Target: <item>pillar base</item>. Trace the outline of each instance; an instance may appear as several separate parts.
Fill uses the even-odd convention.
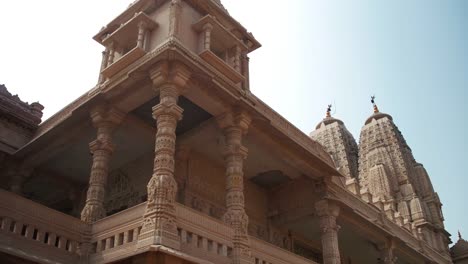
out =
[[[156,224],[156,219],[152,218],[146,218],[137,243],[137,248],[140,250],[146,248],[148,248],[153,245],[160,245],[177,250],[180,250],[180,237],[179,237],[176,225],[171,221],[163,220],[159,220],[159,224]]]

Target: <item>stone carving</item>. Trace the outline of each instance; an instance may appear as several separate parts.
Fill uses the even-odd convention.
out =
[[[250,263],[254,263],[251,255],[248,237],[248,224],[249,220],[245,210],[244,202],[243,161],[247,156],[247,149],[242,144],[242,136],[246,134],[251,121],[250,116],[244,112],[230,112],[218,118],[219,127],[223,130],[224,140],[224,147],[223,154],[226,166],[226,205],[227,211],[223,217],[224,222],[234,228],[235,233],[233,240],[233,264]]]
[[[153,174],[147,186],[148,198],[146,210],[144,216],[144,221],[138,243],[140,248],[155,244],[167,246],[178,250],[180,246],[175,218],[175,209],[174,205],[177,193],[177,183],[174,176],[174,171],[177,122],[182,118],[183,109],[177,105],[178,98],[189,78],[190,74],[182,65],[169,65],[165,63],[156,66],[150,73],[155,88],[160,90],[160,103],[153,108],[153,117],[157,123],[157,128],[155,148],[155,155],[153,169]]]
[[[107,214],[111,214],[125,209],[136,205],[141,202],[139,193],[135,190],[134,185],[127,175],[120,169],[111,179],[108,190],[110,190],[106,198],[105,206]]]
[[[81,219],[88,223],[92,223],[102,218],[106,215],[106,211],[104,207],[104,200],[110,161],[111,156],[114,149],[112,141],[112,133],[118,123],[119,124],[123,119],[123,114],[117,110],[106,105],[103,104],[96,107],[91,110],[91,116],[93,124],[97,129],[97,139],[90,143],[90,150],[93,156],[93,160],[90,175],[89,185],[87,193],[86,203],[81,214]]]
[[[362,199],[374,204],[383,210],[388,218],[393,221],[407,222],[419,225],[429,222],[437,228],[423,228],[424,232],[428,233],[427,237],[433,237],[443,229],[443,220],[441,212],[441,205],[433,188],[427,173],[422,165],[416,162],[407,143],[390,115],[380,112],[373,98],[374,114],[366,120],[365,124],[361,131],[359,149],[352,142],[353,138],[345,129],[344,124],[339,120],[332,118],[328,110],[327,116],[317,127],[315,131],[311,133],[311,137],[321,143],[347,178],[353,179],[353,171],[357,171],[359,187],[347,180],[347,188],[353,192],[360,195]],[[438,248],[438,239],[426,239],[431,246]],[[403,219],[395,219],[395,209]],[[358,162],[353,162],[355,156],[359,156]]]

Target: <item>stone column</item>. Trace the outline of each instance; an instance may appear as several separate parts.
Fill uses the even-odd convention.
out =
[[[203,26],[203,32],[204,40],[203,38],[204,44],[204,50],[210,50],[211,48],[211,33],[213,29],[213,26],[209,23],[208,23]]]
[[[394,253],[395,243],[393,239],[389,238],[386,242],[378,246],[379,249],[381,254],[380,262],[378,263],[387,264],[395,264],[397,260],[397,258]]]
[[[241,58],[242,54],[241,49],[239,45],[236,45],[235,49],[234,62],[234,68],[237,72],[241,73]]]
[[[151,77],[154,87],[160,91],[160,103],[153,108],[153,117],[157,123],[157,130],[155,142],[155,155],[152,176],[147,186],[148,198],[146,210],[144,216],[144,220],[138,243],[138,248],[142,248],[154,245],[163,245],[175,249],[180,249],[180,243],[176,224],[175,213],[175,203],[177,191],[177,184],[174,177],[176,134],[177,123],[182,117],[183,109],[177,105],[179,96],[190,76],[188,71],[184,67],[178,66],[172,66],[169,74],[169,67],[166,63],[157,67],[151,71]]]
[[[227,113],[218,119],[218,123],[223,131],[225,142],[223,153],[226,166],[226,207],[227,211],[223,217],[223,221],[234,229],[233,246],[233,252],[232,256],[234,264],[253,263],[250,250],[250,246],[248,236],[248,217],[245,211],[244,201],[243,166],[243,161],[247,156],[247,148],[242,145],[242,136],[246,134],[251,121],[250,116],[243,112]]]
[[[102,52],[102,59],[101,64],[99,77],[98,84],[102,84],[105,80],[105,78],[102,73],[103,70],[107,68],[108,64],[107,65],[108,61],[109,50],[106,48],[107,49]]]
[[[138,32],[137,43],[137,47],[141,49],[145,49],[145,39],[147,28],[147,24],[143,21],[138,24]]]
[[[250,90],[249,75],[249,60],[250,60],[247,54],[247,52],[243,52],[242,57],[242,74],[245,78],[244,87],[245,90]]]
[[[340,208],[334,202],[327,200],[322,200],[317,202],[316,202],[315,206],[317,214],[319,218],[321,233],[322,248],[323,258],[324,264],[341,264],[340,256],[338,238],[338,231],[340,227],[336,224],[336,219],[339,214]]]
[[[124,118],[123,114],[115,109],[104,105],[101,105],[91,110],[91,117],[93,124],[97,130],[97,139],[90,143],[89,145],[93,158],[86,200],[86,203],[81,213],[81,220],[88,223],[92,223],[104,217],[106,213],[104,206],[105,190],[107,183],[107,179],[109,171],[109,165],[114,146],[112,142],[112,133],[115,128]]]
[[[114,62],[115,52],[115,43],[113,42],[112,41],[106,49],[108,50],[107,61],[106,65],[108,66],[112,64]]]

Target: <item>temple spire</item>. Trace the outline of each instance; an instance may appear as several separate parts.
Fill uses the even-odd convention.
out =
[[[378,113],[379,111],[377,104],[375,103],[375,99],[376,97],[375,96],[371,96],[371,102],[373,105],[374,113]]]

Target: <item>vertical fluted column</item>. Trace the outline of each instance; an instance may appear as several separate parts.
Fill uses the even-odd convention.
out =
[[[243,112],[229,113],[217,119],[222,129],[225,141],[223,154],[226,168],[226,207],[227,211],[223,217],[223,221],[234,229],[233,246],[233,252],[232,256],[234,264],[249,263],[253,263],[250,250],[250,246],[248,236],[248,217],[245,211],[244,199],[243,168],[243,161],[247,156],[247,148],[242,145],[242,136],[246,133],[251,121],[250,116]]]
[[[184,68],[173,67],[168,75],[168,66],[164,65],[153,70],[151,75],[155,88],[159,88],[160,94],[160,103],[153,108],[153,117],[157,123],[157,129],[155,143],[155,155],[153,167],[153,174],[147,186],[148,198],[143,225],[138,242],[139,248],[147,247],[151,245],[162,245],[176,249],[180,249],[180,245],[175,216],[175,203],[177,191],[177,184],[174,176],[176,136],[176,130],[178,121],[182,118],[183,109],[177,105],[178,99],[181,91],[190,76]]]
[[[315,204],[316,211],[319,218],[321,233],[321,237],[323,258],[324,264],[341,264],[340,257],[338,238],[338,231],[340,227],[336,224],[336,219],[339,214],[339,207],[333,202],[326,200],[321,200]]]
[[[112,141],[112,133],[115,128],[123,119],[123,114],[115,109],[102,105],[101,105],[91,110],[91,116],[93,124],[97,130],[97,139],[89,144],[90,150],[93,156],[92,165],[90,175],[88,191],[87,192],[86,203],[81,213],[81,220],[82,220],[88,223],[92,223],[106,216],[104,205],[105,191],[109,171],[109,164],[114,148]]]

